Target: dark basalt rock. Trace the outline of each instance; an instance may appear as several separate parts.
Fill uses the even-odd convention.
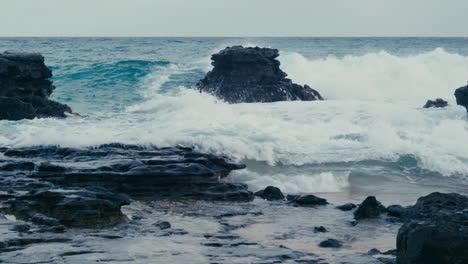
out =
[[[415,205],[407,209],[403,216],[408,220],[399,230],[397,238],[397,263],[400,264],[455,264],[468,263],[468,255],[467,251],[468,245],[468,197],[460,194],[451,194],[433,193],[427,196],[419,198]]]
[[[437,100],[428,100],[424,106],[424,108],[440,108],[448,106],[448,102],[440,98],[435,99]]]
[[[358,206],[354,205],[356,204],[351,203],[347,203],[339,206],[337,206],[334,208],[344,211],[350,211]]]
[[[408,209],[399,205],[392,205],[387,207],[387,212],[389,216],[400,217],[405,217],[405,216],[407,213]]]
[[[319,243],[319,246],[323,248],[339,248],[343,246],[343,243],[341,241],[334,239],[328,239]]]
[[[269,201],[280,200],[284,200],[285,196],[284,195],[279,188],[273,186],[269,186],[262,190],[258,191],[253,195],[260,197]]]
[[[288,195],[286,199],[295,205],[302,206],[308,206],[323,205],[327,205],[328,203],[325,199],[312,195]]]
[[[376,199],[374,196],[368,196],[363,202],[354,213],[354,218],[357,220],[372,218],[376,218],[380,216],[380,214],[386,211],[385,207],[378,201]]]
[[[54,147],[35,147],[12,149],[0,148],[0,153],[9,158],[0,162],[0,204],[3,201],[0,211],[15,215],[19,219],[30,221],[38,224],[50,226],[99,227],[115,224],[127,218],[120,211],[121,206],[128,204],[131,198],[151,200],[164,199],[195,199],[229,201],[251,201],[254,197],[245,184],[227,183],[219,180],[227,176],[232,170],[241,169],[246,166],[233,163],[225,157],[197,152],[190,148],[180,147],[167,148],[147,147],[117,144],[109,144],[93,148],[78,149]],[[40,165],[36,166],[34,161],[38,161]],[[24,158],[32,161],[25,162]]]
[[[314,232],[319,233],[324,233],[329,231],[323,226],[318,226],[320,227],[314,227]]]
[[[154,224],[154,225],[158,227],[162,230],[163,230],[171,228],[171,224],[169,222],[165,221],[159,221]]]
[[[465,107],[468,112],[468,85],[465,86],[457,89],[456,88],[455,95],[457,104]]]
[[[57,117],[61,118],[66,117],[66,113],[72,113],[71,107],[47,99],[55,88],[49,78],[52,77],[52,73],[48,67],[44,64],[44,59],[40,54],[28,53],[4,53],[0,55],[0,120],[11,120],[15,121],[23,119],[29,119],[47,117]]]
[[[319,93],[306,85],[302,86],[294,83],[285,77],[288,75],[279,68],[280,62],[276,59],[279,55],[278,50],[266,48],[245,48],[241,46],[233,46],[225,49],[216,54],[212,55],[212,64],[214,67],[212,71],[208,72],[204,79],[200,80],[196,85],[200,91],[210,93],[227,102],[234,103],[270,102],[300,100],[304,101],[323,100]]]

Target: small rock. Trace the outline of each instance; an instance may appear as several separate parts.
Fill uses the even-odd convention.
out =
[[[440,98],[435,99],[437,100],[428,100],[424,106],[424,108],[440,108],[448,106],[448,102]]]
[[[349,211],[357,207],[355,204],[351,203],[347,203],[336,207],[336,209],[338,209],[344,211]]]
[[[385,212],[385,208],[379,201],[378,202],[374,196],[368,196],[363,202],[354,213],[355,219],[358,220],[362,219],[375,218],[379,217],[382,212]]]
[[[381,254],[383,253],[379,250],[375,248],[372,249],[367,252],[368,255],[374,255]]]
[[[313,195],[288,195],[287,198],[287,200],[297,205],[304,206],[324,205],[328,204],[329,203],[325,200],[327,199],[320,198]]]
[[[396,217],[403,217],[407,211],[407,209],[399,205],[392,205],[387,207],[387,211],[388,215]]]
[[[328,231],[325,227],[321,226],[317,227],[314,227],[314,232],[318,233],[320,232],[325,233],[323,232],[328,232]]]
[[[320,242],[319,246],[323,248],[339,248],[343,245],[341,241],[334,239],[328,239],[321,242]]]
[[[279,188],[273,186],[269,186],[262,190],[258,191],[253,195],[260,197],[269,201],[280,200],[284,200],[285,197]]]
[[[15,225],[12,229],[13,231],[22,232],[20,233],[26,232],[30,230],[30,226],[26,224],[17,224],[19,225]]]
[[[169,222],[165,221],[159,221],[154,224],[154,225],[159,227],[162,231],[163,230],[171,228],[171,224]]]

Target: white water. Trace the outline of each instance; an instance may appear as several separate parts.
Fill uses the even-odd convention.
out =
[[[307,83],[318,90],[329,100],[321,102],[282,102],[267,104],[226,104],[211,96],[181,87],[174,89],[173,93],[158,94],[159,87],[174,74],[185,70],[172,66],[162,75],[149,77],[145,82],[147,89],[143,91],[147,101],[128,107],[126,112],[118,114],[100,114],[87,118],[74,117],[64,120],[45,119],[15,122],[0,121],[0,146],[25,146],[47,144],[78,147],[113,142],[118,142],[167,146],[178,144],[195,145],[201,150],[228,155],[237,160],[247,159],[265,162],[271,165],[302,165],[335,162],[370,160],[396,160],[400,155],[411,154],[417,157],[421,167],[449,176],[455,174],[468,176],[468,148],[464,146],[468,139],[468,125],[466,111],[461,107],[454,105],[453,90],[464,84],[468,76],[468,58],[438,49],[429,53],[408,57],[397,57],[384,52],[355,57],[349,56],[342,59],[330,58],[319,60],[309,60],[296,53],[291,53],[281,56],[282,67],[295,82]],[[289,177],[281,174],[267,178],[256,175],[252,172],[247,177],[244,172],[236,175],[254,186],[276,184],[290,192],[303,191],[337,191],[347,186],[347,177],[327,173]],[[452,104],[443,109],[422,109],[425,100],[442,97]]]

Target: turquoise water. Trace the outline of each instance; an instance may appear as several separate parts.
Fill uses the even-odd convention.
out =
[[[459,143],[468,141],[468,125],[466,111],[455,103],[453,92],[468,81],[468,39],[464,38],[0,38],[0,51],[22,51],[43,53],[54,74],[53,80],[57,87],[51,98],[68,104],[77,112],[89,116],[85,118],[26,120],[18,122],[0,121],[0,146],[12,147],[48,144],[79,147],[114,142],[168,146],[178,144],[194,146],[203,151],[226,154],[235,159],[249,164],[249,168],[232,176],[232,180],[248,182],[253,190],[271,184],[281,187],[287,192],[320,192],[353,194],[388,190],[389,196],[395,189],[385,187],[397,185],[405,193],[416,193],[439,189],[465,192],[468,172],[468,149]],[[229,45],[261,46],[279,49],[281,66],[294,82],[309,85],[320,92],[327,100],[323,102],[282,102],[267,104],[226,104],[211,96],[193,91],[193,86],[210,68],[210,55]],[[449,101],[450,106],[444,109],[421,109],[426,100],[441,97]]]

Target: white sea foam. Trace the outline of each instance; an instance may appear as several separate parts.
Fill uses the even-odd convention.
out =
[[[0,146],[25,146],[47,144],[78,147],[115,142],[169,146],[177,144],[194,145],[200,150],[227,155],[239,161],[245,159],[265,162],[271,166],[282,165],[298,166],[312,164],[368,160],[397,160],[400,155],[411,154],[417,157],[422,167],[448,175],[459,174],[468,176],[468,148],[463,146],[463,142],[468,142],[468,123],[465,109],[453,104],[445,109],[422,109],[425,100],[441,96],[450,100],[454,89],[464,83],[468,73],[468,58],[438,50],[425,54],[403,58],[384,53],[370,54],[360,57],[347,57],[340,59],[308,60],[298,54],[287,54],[281,57],[283,68],[295,81],[306,82],[320,91],[330,100],[319,102],[281,102],[265,104],[243,104],[229,105],[211,96],[183,87],[175,87],[171,93],[159,93],[159,88],[173,74],[185,69],[170,68],[166,74],[154,78],[145,95],[147,101],[128,107],[126,112],[115,114],[97,114],[87,118],[70,118],[65,120],[47,119],[25,120],[17,122],[0,121]],[[287,192],[324,190],[333,191],[346,187],[346,179],[331,171],[320,174],[274,175],[267,181],[261,177],[245,179],[253,186],[261,188],[263,184],[281,185]]]

